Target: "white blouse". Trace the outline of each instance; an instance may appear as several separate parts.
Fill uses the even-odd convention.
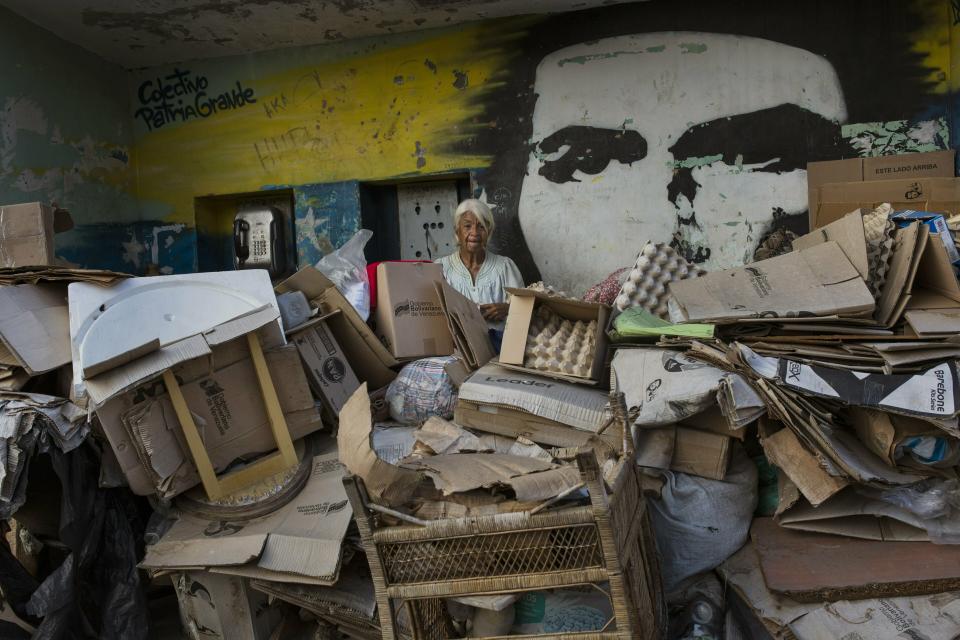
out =
[[[507,301],[506,287],[521,288],[524,286],[522,277],[516,265],[510,258],[487,251],[475,283],[468,268],[464,265],[459,255],[459,250],[449,255],[435,260],[442,268],[446,281],[461,294],[478,304],[501,303]],[[505,322],[487,322],[490,328],[503,330]]]

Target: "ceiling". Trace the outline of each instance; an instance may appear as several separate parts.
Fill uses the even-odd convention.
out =
[[[238,54],[446,26],[480,19],[525,14],[555,13],[623,2],[627,0],[0,0],[0,4],[62,38],[127,68],[138,68],[196,59]]]

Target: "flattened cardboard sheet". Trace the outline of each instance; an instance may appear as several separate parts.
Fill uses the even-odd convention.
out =
[[[857,317],[871,313],[875,305],[873,297],[859,273],[836,242],[828,241],[801,251],[796,251],[741,267],[707,274],[700,277],[671,283],[670,289],[676,299],[671,302],[671,319],[679,321],[729,323],[745,318],[781,319],[839,315]]]
[[[269,515],[249,521],[211,521],[184,514],[155,545],[148,546],[141,567],[154,570],[203,567],[215,572],[243,575],[248,568],[257,577],[264,577],[263,571],[282,582],[289,575],[298,576],[315,584],[335,585],[340,567],[342,542],[353,515],[342,484],[344,469],[335,452],[314,456],[311,472],[306,485],[292,501]]]
[[[20,365],[31,376],[46,372],[70,363],[69,317],[65,287],[51,284],[36,285],[27,284],[0,288],[0,348],[6,356],[0,356],[0,363]]]

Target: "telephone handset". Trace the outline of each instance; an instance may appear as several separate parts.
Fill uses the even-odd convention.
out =
[[[281,275],[285,267],[282,229],[280,225],[281,215],[275,209],[267,207],[242,211],[236,214],[233,227],[234,243],[234,260],[236,269],[250,269],[255,268],[268,269],[272,278]]]

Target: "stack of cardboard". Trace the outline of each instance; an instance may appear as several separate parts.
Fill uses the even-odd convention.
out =
[[[872,607],[888,607],[891,616],[908,610],[896,631],[947,633],[938,626],[949,608],[944,601],[921,597],[960,588],[948,566],[956,565],[960,532],[957,479],[960,456],[960,376],[958,253],[945,220],[960,206],[955,177],[819,185],[811,211],[816,229],[795,241],[791,252],[742,267],[670,284],[670,319],[681,327],[691,323],[715,324],[714,339],[665,330],[658,347],[680,350],[694,365],[682,378],[683,392],[675,388],[662,397],[669,375],[647,374],[641,355],[628,358],[620,347],[612,361],[615,379],[630,376],[624,390],[634,389],[640,434],[638,460],[682,470],[667,454],[669,445],[680,447],[679,428],[667,435],[650,432],[660,408],[671,421],[701,407],[698,392],[703,365],[747,383],[767,410],[755,428],[764,455],[779,470],[778,499],[773,517],[754,521],[750,545],[720,569],[732,583],[759,637],[816,637],[827,627],[841,634],[885,637],[886,627],[850,622]],[[715,404],[725,416],[722,393]]]

